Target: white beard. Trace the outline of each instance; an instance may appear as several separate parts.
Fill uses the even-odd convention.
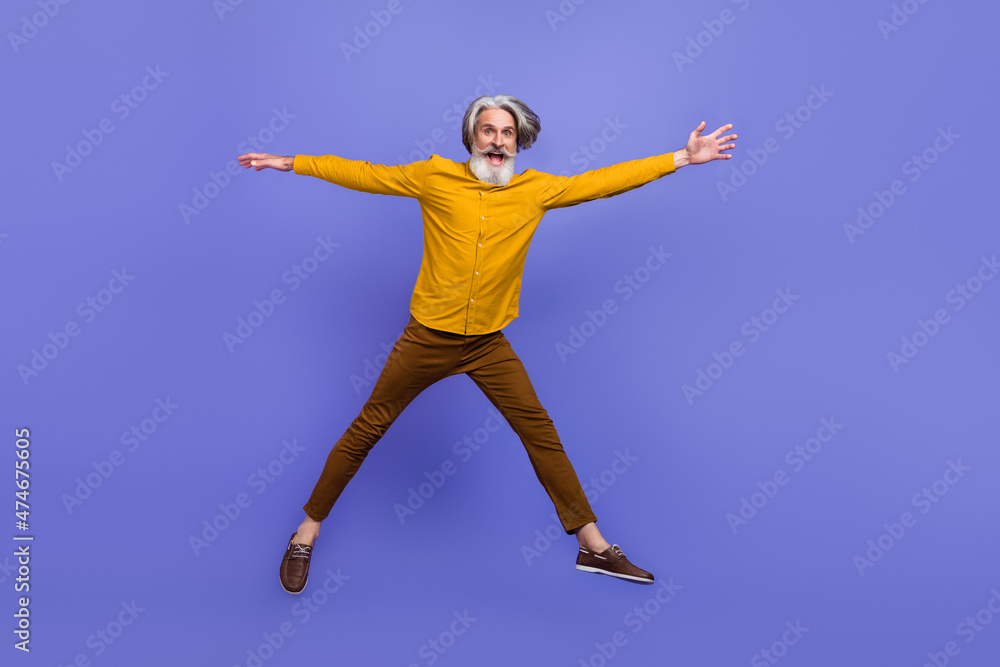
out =
[[[469,165],[471,170],[478,179],[484,182],[500,186],[507,186],[514,174],[514,164],[515,156],[502,148],[489,148],[485,151],[473,145]],[[492,165],[486,155],[490,153],[497,153],[501,153],[505,156],[502,164],[498,166]]]

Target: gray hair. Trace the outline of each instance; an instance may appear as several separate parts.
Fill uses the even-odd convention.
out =
[[[519,99],[509,95],[502,94],[494,97],[482,96],[473,101],[468,108],[464,116],[462,126],[462,137],[464,145],[471,155],[477,122],[482,111],[489,109],[498,109],[506,111],[513,116],[517,135],[517,146],[519,150],[528,149],[536,139],[540,129],[540,118],[526,104]]]

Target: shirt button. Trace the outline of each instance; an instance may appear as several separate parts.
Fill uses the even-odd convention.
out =
[[[484,221],[485,217],[486,216],[481,216],[481,220],[482,218]]]
[[[470,302],[474,302],[474,299],[470,299]]]
[[[479,272],[477,271],[476,270],[475,275],[479,275]]]

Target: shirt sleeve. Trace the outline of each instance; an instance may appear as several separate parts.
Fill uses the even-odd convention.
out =
[[[293,173],[316,177],[346,188],[368,193],[412,197],[417,198],[422,192],[427,171],[427,160],[402,165],[390,166],[375,164],[365,161],[351,160],[332,155],[320,156],[296,155],[293,164]]]
[[[571,176],[551,176],[551,182],[544,187],[540,195],[541,205],[545,210],[571,206],[596,199],[611,197],[639,187],[676,170],[672,152],[663,155],[625,162]]]

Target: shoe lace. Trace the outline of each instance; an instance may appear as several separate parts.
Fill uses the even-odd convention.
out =
[[[310,558],[312,546],[307,545],[293,544],[293,550],[289,558]]]

